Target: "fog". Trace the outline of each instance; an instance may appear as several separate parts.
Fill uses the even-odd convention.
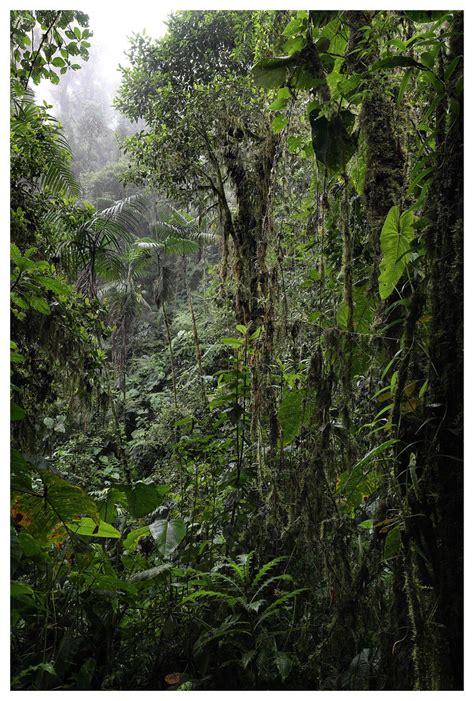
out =
[[[110,5],[98,5],[91,9],[80,7],[89,17],[89,26],[94,35],[90,40],[89,61],[85,62],[77,56],[77,63],[81,63],[81,69],[77,71],[69,71],[56,86],[46,80],[34,89],[40,101],[46,100],[56,110],[59,93],[65,89],[65,77],[67,77],[68,89],[74,90],[76,81],[91,81],[103,90],[104,98],[112,100],[120,82],[119,64],[123,66],[129,62],[126,56],[129,45],[129,37],[135,33],[147,33],[150,37],[159,38],[166,32],[166,21],[171,11],[156,9],[142,5],[134,6],[132,2],[125,11],[121,9],[115,13],[111,11]]]
[[[121,78],[119,67],[128,65],[127,55],[132,34],[145,33],[156,40],[166,33],[166,21],[171,11],[129,5],[127,9],[112,13],[109,6],[97,5],[94,9],[78,8],[89,16],[89,27],[93,34],[89,41],[89,60],[83,61],[79,55],[73,61],[82,67],[77,70],[69,70],[61,76],[57,86],[45,79],[34,88],[38,102],[45,102],[50,106],[48,111],[61,123],[66,138],[73,155],[72,169],[81,186],[83,195],[98,205],[105,194],[112,201],[125,195],[125,191],[119,183],[117,169],[124,168],[119,140],[146,126],[140,121],[134,124],[113,108],[113,101],[119,87]]]

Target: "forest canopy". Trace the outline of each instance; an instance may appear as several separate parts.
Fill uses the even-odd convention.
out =
[[[15,10],[10,13],[11,335],[11,686],[15,690],[459,690],[463,689],[463,12],[447,10],[242,10],[176,11],[169,16],[163,37],[148,31],[130,36],[116,97],[93,76],[101,61],[87,13],[69,10]],[[55,86],[55,105],[39,100],[36,90],[47,83]]]

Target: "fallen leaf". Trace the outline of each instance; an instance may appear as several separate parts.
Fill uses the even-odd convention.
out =
[[[173,685],[179,683],[181,679],[181,673],[177,672],[176,673],[172,673],[168,674],[164,677],[166,683],[170,685]]]

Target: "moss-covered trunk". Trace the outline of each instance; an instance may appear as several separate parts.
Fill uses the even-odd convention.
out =
[[[445,96],[438,109],[436,124],[436,172],[428,198],[427,214],[430,220],[426,235],[428,260],[431,325],[429,344],[429,388],[422,423],[417,438],[420,443],[417,459],[419,478],[418,498],[413,500],[411,511],[415,514],[421,510],[427,523],[423,529],[424,539],[420,544],[420,533],[412,529],[411,569],[406,575],[413,580],[415,604],[420,602],[421,621],[413,620],[418,688],[461,690],[463,683],[463,444],[462,440],[463,410],[463,354],[462,350],[463,308],[462,300],[463,290],[462,242],[463,238],[463,113],[462,98],[456,93],[462,79],[462,57],[447,83]],[[447,62],[463,55],[463,13],[456,13],[451,28],[450,47]],[[439,70],[443,73],[443,56],[441,52]]]
[[[265,224],[266,220],[272,169],[275,155],[276,139],[271,133],[259,144],[252,143],[253,159],[249,155],[249,146],[241,130],[233,128],[229,130],[224,158],[225,164],[235,190],[238,210],[233,220],[231,231],[234,243],[236,280],[237,287],[236,298],[236,316],[239,323],[259,325],[263,316],[263,299],[266,293],[267,280],[266,257],[267,242]],[[246,163],[250,157],[252,163]]]

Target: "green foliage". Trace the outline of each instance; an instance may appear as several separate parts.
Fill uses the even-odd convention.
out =
[[[282,439],[285,446],[293,442],[300,432],[302,427],[304,407],[304,394],[302,390],[294,389],[286,389],[283,394],[282,400],[279,406],[278,415],[282,431]]]
[[[40,540],[44,540],[52,536],[53,532],[57,529],[83,514],[88,516],[99,527],[99,520],[97,506],[79,487],[73,486],[50,471],[40,470],[34,477],[32,490],[14,491],[12,497],[12,511],[15,521],[25,527],[29,533]]]
[[[353,115],[348,111],[344,111],[332,117],[328,120],[326,116],[318,114],[318,110],[312,110],[309,116],[312,133],[312,140],[314,152],[317,160],[331,168],[337,170],[345,166],[352,156],[355,150],[355,142],[350,133],[350,128],[353,122]]]
[[[124,488],[127,500],[127,506],[131,515],[136,518],[140,518],[155,510],[162,502],[164,496],[170,489],[164,485],[160,487],[156,485],[137,482],[132,487]]]
[[[11,75],[21,88],[26,89],[31,78],[36,85],[44,78],[56,85],[59,81],[59,75],[53,68],[59,68],[59,74],[64,74],[70,68],[76,70],[81,67],[76,62],[79,55],[83,61],[88,60],[90,43],[86,40],[92,36],[88,23],[88,16],[82,12],[66,10],[35,10],[27,11],[14,9],[11,13],[10,37],[12,46],[11,63]]]
[[[352,314],[352,325],[355,332],[361,334],[370,334],[375,316],[376,305],[374,300],[364,287],[353,287],[352,292],[352,301],[353,305]],[[342,302],[337,311],[336,317],[338,325],[344,330],[348,330],[349,309],[347,303]]]
[[[410,260],[411,247],[414,236],[414,230],[413,226],[414,216],[411,210],[400,213],[399,206],[394,206],[389,210],[380,235],[380,240],[382,255],[379,280],[379,292],[382,300],[387,299],[392,293],[404,272]]]
[[[98,525],[92,518],[83,517],[77,522],[68,523],[68,528],[71,532],[81,536],[88,536],[100,538],[120,538],[121,536],[119,531],[106,522],[100,521]]]
[[[150,532],[155,541],[159,552],[165,557],[169,556],[178,546],[185,536],[186,532],[186,525],[182,519],[172,519],[170,520],[159,520],[150,524]]]
[[[212,662],[212,651],[217,647],[236,651],[226,660],[225,667],[238,666],[254,685],[280,678],[284,682],[291,672],[293,662],[291,656],[281,647],[284,635],[288,639],[288,632],[280,629],[280,624],[275,621],[275,617],[285,618],[289,612],[289,606],[295,606],[295,600],[305,589],[299,588],[277,594],[277,588],[292,582],[292,577],[286,573],[275,575],[272,571],[287,559],[280,556],[268,562],[258,570],[254,569],[254,552],[239,557],[234,561],[228,560],[218,565],[207,576],[213,587],[209,589],[206,581],[183,600],[183,604],[204,599],[218,601],[223,619],[219,627],[207,622],[204,630],[194,645],[193,650],[197,664],[207,669]]]
[[[338,476],[336,492],[344,497],[351,513],[362,503],[367,500],[376,490],[379,485],[381,477],[381,473],[376,467],[378,457],[383,454],[399,441],[396,439],[389,439],[371,450],[347,471]]]
[[[456,688],[459,635],[460,431],[460,346],[462,65],[459,13],[426,11],[299,11],[187,11],[174,13],[162,39],[134,35],[115,106],[140,126],[118,121],[87,77],[60,93],[59,115],[67,131],[32,99],[29,82],[58,81],[89,50],[87,17],[76,11],[12,11],[11,216],[12,393],[11,514],[12,688],[20,690],[301,690],[367,690]],[[124,137],[120,162],[113,131]]]
[[[79,193],[79,187],[70,169],[71,152],[68,144],[61,132],[58,122],[48,114],[45,107],[37,106],[33,101],[30,92],[19,96],[12,94],[11,113],[11,157],[12,176],[18,179],[25,174],[25,170],[29,165],[31,174],[37,181],[39,187],[44,193],[53,197],[63,194],[76,197]]]

